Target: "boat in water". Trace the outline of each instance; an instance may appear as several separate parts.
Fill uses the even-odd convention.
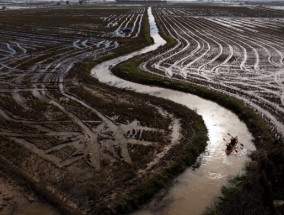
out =
[[[228,156],[232,151],[236,150],[234,151],[238,152],[236,148],[238,143],[238,136],[234,137],[231,136],[230,142],[226,144],[226,149],[225,151]]]

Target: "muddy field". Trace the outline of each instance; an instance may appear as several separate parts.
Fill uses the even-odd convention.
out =
[[[157,18],[161,31],[164,35],[168,35],[177,41],[175,46],[169,49],[161,49],[151,56],[147,55],[140,59],[140,69],[148,72],[157,74],[172,79],[177,79],[187,82],[203,86],[207,88],[216,90],[244,101],[248,105],[252,107],[266,119],[270,123],[272,131],[278,132],[279,136],[284,136],[284,47],[283,39],[284,31],[284,15],[283,11],[264,8],[256,6],[232,6],[204,5],[192,4],[190,5],[175,5],[160,7],[155,7],[153,11]]]
[[[186,5],[176,4],[177,5],[158,6],[153,9],[159,24],[160,32],[169,43],[154,53],[144,55],[120,64],[114,68],[113,72],[121,78],[148,85],[155,85],[180,91],[192,93],[213,101],[233,111],[245,122],[253,136],[256,149],[250,156],[252,160],[245,168],[245,177],[237,179],[225,188],[211,205],[206,214],[240,214],[240,208],[243,208],[242,214],[259,214],[265,211],[269,214],[283,214],[283,157],[283,135],[284,128],[283,113],[284,109],[283,96],[284,71],[283,56],[284,52],[282,39],[284,27],[283,11],[275,10],[257,6],[247,6],[207,4],[190,4]],[[166,201],[162,204],[152,205],[140,214],[163,214],[160,205],[164,204],[167,209],[164,214],[174,214],[182,208],[184,214],[196,214],[191,212],[190,200],[180,207],[180,202],[186,198],[183,194],[185,189],[189,189],[191,182],[187,179],[189,185],[181,189],[182,197],[175,193],[164,198],[168,200],[178,196],[172,206]],[[174,191],[178,190],[178,185],[173,187]],[[201,183],[193,189],[199,189]],[[223,125],[224,129],[229,128]],[[186,209],[190,210],[184,213]]]
[[[48,200],[61,211],[71,214],[89,214],[116,213],[117,205],[126,205],[121,200],[132,192],[136,185],[158,174],[178,157],[193,133],[191,119],[180,106],[150,97],[108,87],[89,77],[90,62],[116,56],[149,43],[145,36],[147,17],[147,7],[113,6],[77,6],[4,11],[0,11],[0,140],[1,144],[0,151],[0,214],[17,214],[22,205]],[[251,106],[270,123],[271,131],[277,131],[279,137],[284,136],[284,44],[283,40],[284,28],[284,15],[282,11],[252,6],[238,7],[190,4],[171,4],[152,8],[162,34],[175,38],[176,44],[169,49],[163,48],[155,52],[140,57],[140,69],[152,73],[171,79],[177,79],[216,90],[243,100],[246,104]],[[199,154],[199,150],[193,149],[194,154]],[[134,196],[132,200],[133,205],[137,204]]]
[[[127,196],[130,189],[171,163],[177,155],[178,150],[183,150],[185,139],[190,139],[192,132],[190,120],[185,121],[174,112],[178,110],[166,102],[155,101],[148,97],[107,87],[90,78],[86,68],[87,62],[121,53],[148,43],[143,34],[147,20],[146,7],[66,7],[32,9],[13,11],[0,11],[0,79],[1,83],[0,94],[0,157],[1,161],[0,176],[1,187],[0,198],[0,214],[11,214],[21,210],[21,205],[46,199],[56,205],[60,210],[71,214],[98,213],[101,209],[112,211],[112,204],[116,204],[123,196]]]

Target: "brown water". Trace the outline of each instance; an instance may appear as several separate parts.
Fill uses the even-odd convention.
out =
[[[18,205],[14,212],[13,211],[12,215],[58,215],[60,214],[56,211],[49,205],[45,203],[39,202],[35,202],[23,201],[19,203],[18,204]]]
[[[196,164],[197,168],[189,168],[180,176],[174,181],[173,185],[162,199],[158,198],[154,198],[151,203],[145,206],[144,209],[134,213],[136,215],[152,215],[156,214],[171,215],[194,215],[201,214],[207,206],[211,204],[218,195],[222,186],[226,185],[228,179],[240,174],[248,159],[248,153],[256,149],[252,143],[252,137],[244,123],[240,121],[236,115],[215,103],[190,94],[162,88],[147,86],[126,81],[114,76],[109,70],[110,66],[113,66],[134,56],[154,50],[165,43],[158,33],[155,21],[150,9],[148,9],[149,21],[151,28],[151,34],[154,40],[154,45],[145,48],[139,51],[108,61],[96,66],[92,71],[92,75],[100,80],[100,81],[119,88],[126,88],[134,91],[168,99],[186,106],[194,110],[203,117],[205,123],[208,130],[209,141],[205,152],[199,158]],[[239,136],[239,140],[245,147],[237,153],[234,152],[228,157],[224,151],[226,142],[222,138],[229,139],[228,133]]]

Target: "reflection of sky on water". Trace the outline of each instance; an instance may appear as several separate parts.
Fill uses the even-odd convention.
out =
[[[222,186],[226,185],[228,177],[232,177],[241,172],[245,162],[248,160],[247,155],[241,153],[237,154],[233,153],[228,157],[224,151],[226,143],[223,138],[229,139],[228,133],[235,135],[239,135],[241,141],[246,144],[246,148],[250,150],[255,150],[252,141],[252,137],[244,123],[241,122],[236,115],[215,103],[190,94],[163,88],[147,86],[123,80],[113,75],[108,69],[111,64],[113,66],[134,56],[154,50],[165,43],[158,33],[156,24],[151,15],[152,11],[148,9],[151,31],[151,35],[154,34],[154,38],[155,44],[145,48],[140,51],[105,62],[92,69],[92,74],[101,81],[120,88],[124,88],[133,89],[134,91],[164,98],[186,106],[193,110],[202,116],[208,130],[209,141],[205,152],[199,157],[197,167],[200,165],[200,168],[189,168],[180,176],[175,181],[175,183],[164,198],[158,200],[154,199],[145,209],[134,213],[140,215],[157,215],[161,214],[166,215],[168,214],[191,215],[201,214],[205,207],[209,205],[219,192]]]

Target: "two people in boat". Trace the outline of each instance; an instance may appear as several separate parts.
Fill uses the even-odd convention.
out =
[[[226,145],[228,150],[233,149],[231,148],[235,147],[238,142],[238,136],[234,137],[231,137],[230,143],[229,143]]]

